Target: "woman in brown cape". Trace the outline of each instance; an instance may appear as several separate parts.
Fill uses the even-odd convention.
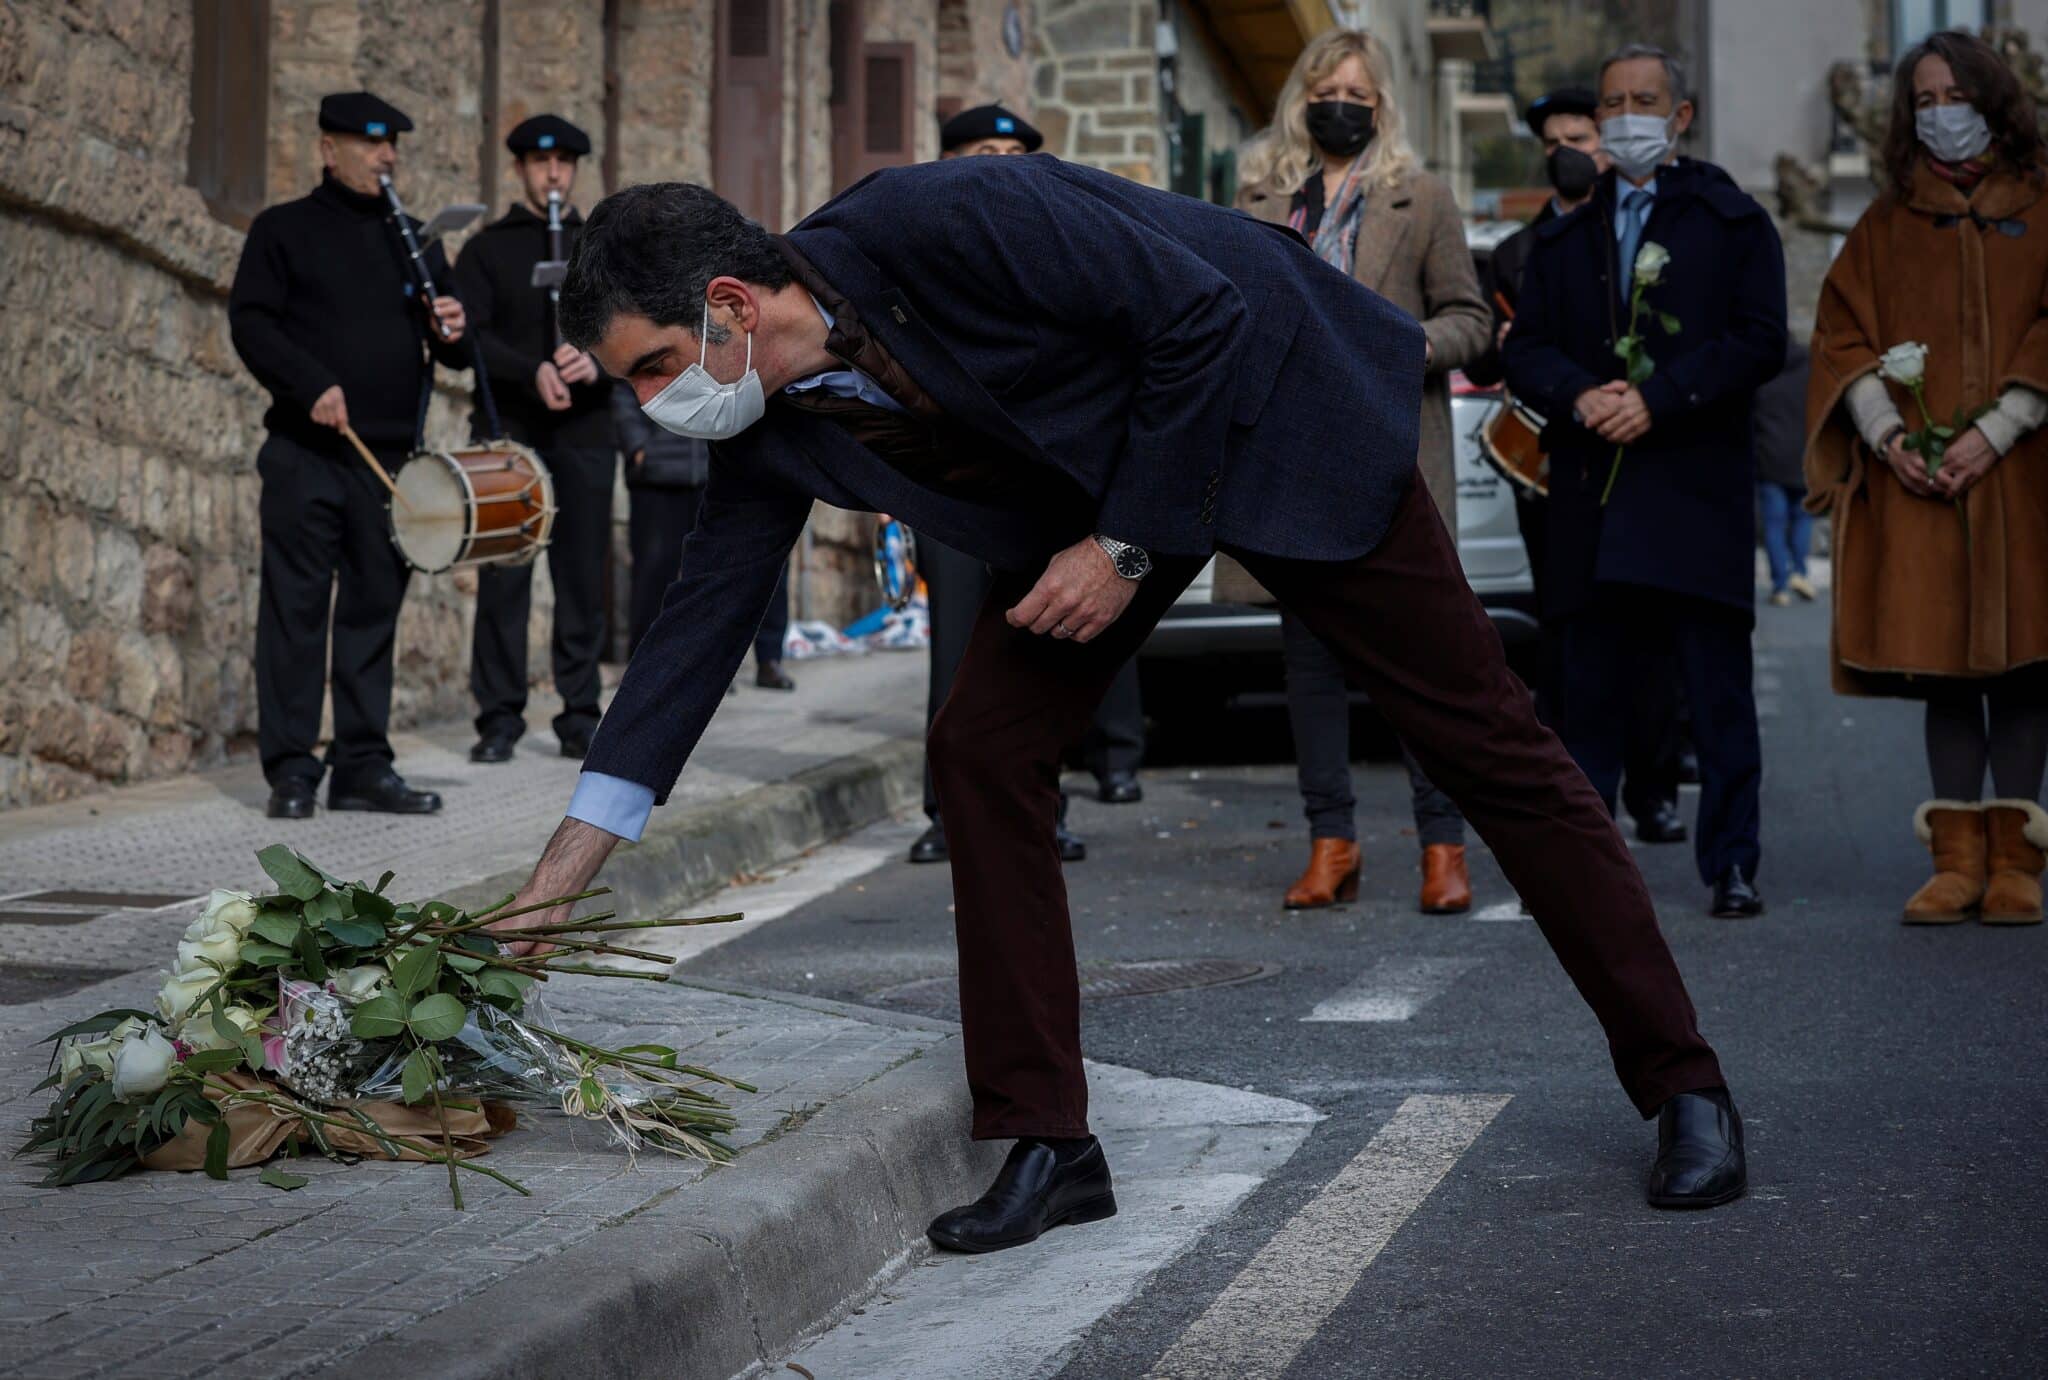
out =
[[[1906,903],[1906,923],[1951,923],[1975,914],[1988,923],[2038,923],[2048,818],[2038,803],[2048,749],[2048,433],[2039,430],[2048,408],[2048,162],[2032,101],[1994,49],[1965,33],[1937,33],[1900,60],[1883,154],[1888,191],[1858,220],[1828,275],[1819,307],[1809,394],[1806,470],[1813,511],[1834,514],[1833,681],[1839,694],[1922,699],[1934,797],[1915,812],[1915,831],[1932,852],[1936,875]],[[1885,352],[1909,343],[1924,345],[1925,405],[1938,425],[1978,413],[1949,443],[1935,470],[1905,440],[1927,425],[1910,391],[1878,373]],[[1997,798],[1982,798],[1987,765]]]

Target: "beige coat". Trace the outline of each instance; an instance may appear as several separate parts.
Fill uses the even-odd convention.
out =
[[[1418,465],[1432,497],[1450,530],[1456,532],[1455,440],[1451,424],[1448,373],[1480,359],[1490,346],[1493,323],[1465,237],[1462,218],[1448,187],[1437,178],[1418,169],[1392,187],[1369,189],[1359,227],[1352,268],[1354,278],[1421,322],[1431,350],[1421,407]],[[1271,603],[1270,597],[1234,561],[1222,556],[1218,562],[1215,598],[1222,603]],[[1238,208],[1264,221],[1285,223],[1292,197],[1248,187],[1239,193]],[[1328,405],[1339,408],[1344,400],[1332,398]]]

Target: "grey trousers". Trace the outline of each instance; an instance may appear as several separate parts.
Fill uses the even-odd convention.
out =
[[[1298,781],[1312,838],[1356,839],[1355,800],[1350,769],[1349,700],[1343,669],[1334,654],[1292,612],[1281,611],[1288,714],[1295,744]],[[1411,787],[1411,804],[1420,847],[1436,844],[1462,845],[1465,840],[1464,819],[1455,804],[1429,780],[1403,745]]]

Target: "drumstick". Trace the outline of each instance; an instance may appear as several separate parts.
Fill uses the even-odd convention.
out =
[[[400,507],[410,511],[410,506],[397,488],[392,478],[375,456],[350,427],[344,424],[340,430],[382,482]]]
[[[1508,320],[1514,319],[1515,313],[1513,306],[1506,298],[1503,292],[1496,289],[1493,294],[1494,301],[1502,313],[1504,318]]]

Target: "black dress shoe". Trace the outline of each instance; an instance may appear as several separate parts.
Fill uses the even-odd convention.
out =
[[[275,785],[268,801],[266,813],[270,819],[306,819],[314,816],[318,783],[301,779],[288,779]]]
[[[1076,862],[1085,860],[1087,853],[1085,842],[1069,831],[1066,824],[1069,802],[1069,797],[1062,790],[1056,824],[1056,842],[1060,858],[1064,862]]]
[[[581,759],[586,757],[594,737],[594,727],[572,727],[565,729],[558,729],[557,734],[561,755],[566,758]]]
[[[475,763],[494,764],[510,761],[514,757],[516,739],[509,734],[489,733],[480,738],[470,751],[470,760]]]
[[[1752,918],[1762,914],[1765,908],[1763,898],[1739,866],[1731,866],[1714,885],[1711,912],[1715,918]]]
[[[387,769],[382,775],[352,782],[345,786],[339,779],[330,783],[328,809],[338,811],[362,811],[404,814],[434,814],[442,809],[442,799],[436,792],[412,790],[395,771]]]
[[[1681,784],[1694,785],[1702,784],[1698,756],[1694,749],[1687,747],[1680,752],[1678,768],[1678,778]]]
[[[939,863],[948,861],[949,855],[946,839],[942,825],[934,821],[912,845],[909,851],[909,863],[916,864]]]
[[[1119,804],[1139,803],[1144,797],[1142,786],[1133,772],[1119,771],[1110,773],[1099,779],[1098,798],[1102,803]]]
[[[758,664],[756,670],[756,684],[758,688],[786,691],[792,691],[797,688],[796,683],[783,669],[781,662],[771,661]]]
[[[1646,1188],[1650,1206],[1671,1209],[1709,1208],[1738,1198],[1747,1186],[1742,1120],[1725,1088],[1676,1094],[1659,1111],[1659,1151]]]
[[[1058,1150],[1042,1140],[1018,1140],[990,1189],[974,1203],[943,1213],[930,1224],[927,1236],[940,1248],[959,1252],[986,1253],[1029,1243],[1054,1226],[1101,1221],[1117,1213],[1109,1171],[1099,1143],[1091,1137],[1076,1149]]]
[[[1636,817],[1636,832],[1640,841],[1653,844],[1669,844],[1685,842],[1688,837],[1688,830],[1674,802],[1661,801],[1651,810]]]

